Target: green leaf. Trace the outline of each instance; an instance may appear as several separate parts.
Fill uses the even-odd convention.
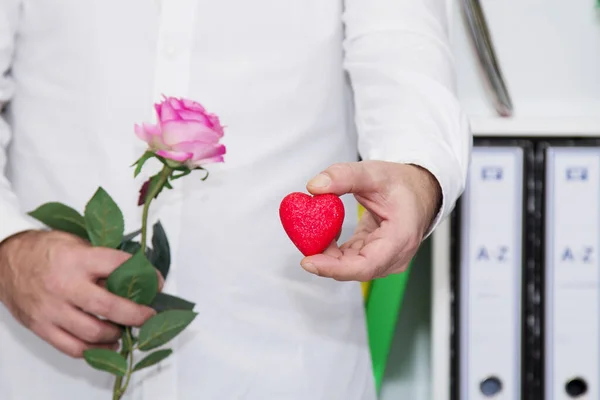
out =
[[[139,333],[138,349],[145,351],[151,350],[165,344],[171,340],[184,330],[194,319],[198,313],[187,310],[169,310],[157,314],[146,321],[142,326]]]
[[[201,167],[199,167],[194,170],[200,170],[205,172],[205,175],[200,179],[203,181],[207,180],[207,179],[209,176],[209,171]]]
[[[122,242],[126,242],[131,240],[141,234],[141,229],[139,229],[135,231],[127,234],[123,236],[122,241]]]
[[[153,255],[153,249],[151,247],[147,246],[146,248],[145,255],[147,259],[151,262]]]
[[[187,169],[182,171],[178,174],[173,173],[171,180],[175,180],[181,178],[190,174],[191,172],[191,170],[189,169]]]
[[[140,250],[129,259],[110,274],[106,282],[106,287],[110,292],[122,297],[127,298],[139,304],[150,305],[154,299],[158,290],[158,279],[155,269]]]
[[[138,242],[132,241],[122,242],[118,249],[122,251],[124,251],[132,255],[136,253],[141,249],[141,244]]]
[[[134,366],[133,372],[152,366],[162,361],[172,354],[173,351],[170,349],[163,349],[155,352],[151,353],[144,358],[140,361]]]
[[[154,299],[153,303],[150,305],[153,309],[159,313],[163,311],[176,309],[181,310],[194,310],[195,304],[181,298],[171,295],[165,293],[159,292]]]
[[[152,249],[149,255],[149,259],[151,263],[162,275],[165,280],[169,274],[171,260],[170,253],[170,245],[165,231],[159,220],[153,226]]]
[[[136,166],[134,173],[134,178],[138,176],[141,171],[143,166],[147,160],[155,156],[155,153],[150,151],[146,151],[132,166]]]
[[[123,376],[127,373],[127,362],[125,358],[118,353],[107,349],[93,348],[84,351],[84,358],[89,365],[96,369],[108,372],[114,375]]]
[[[92,244],[92,245],[113,248],[117,248],[120,244],[122,240],[124,231],[124,222],[123,215],[118,206],[105,190],[100,186],[86,206],[84,215],[85,225]]]
[[[79,212],[68,206],[57,202],[51,202],[42,205],[29,213],[30,216],[38,220],[52,229],[63,231],[76,235],[84,239],[88,240],[88,235],[86,230],[84,218]]]

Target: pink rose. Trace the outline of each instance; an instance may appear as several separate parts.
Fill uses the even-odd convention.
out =
[[[217,116],[207,112],[203,106],[191,100],[167,97],[160,103],[154,105],[159,119],[157,124],[149,124],[135,125],[135,134],[149,145],[150,150],[155,152],[159,156],[185,164],[188,168],[193,169],[209,163],[223,162],[226,147],[218,142],[224,136],[224,131]]]

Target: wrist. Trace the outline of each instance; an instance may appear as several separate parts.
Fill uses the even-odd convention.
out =
[[[6,238],[0,242],[0,303],[5,303],[4,295],[6,290],[5,285],[7,282],[7,271],[11,270],[11,266],[14,262],[15,256],[19,252],[23,242],[31,235],[39,232],[35,230],[26,230],[14,234]]]
[[[29,235],[37,233],[41,231],[35,230],[24,230],[26,231],[21,231],[14,234],[5,238],[4,240],[0,241],[0,256],[10,251],[14,247],[27,238]]]
[[[412,171],[413,179],[411,179],[412,188],[416,194],[422,206],[421,211],[424,224],[423,228],[424,232],[428,232],[435,221],[442,207],[443,199],[441,187],[438,181],[433,174],[423,167],[413,164],[408,164]]]

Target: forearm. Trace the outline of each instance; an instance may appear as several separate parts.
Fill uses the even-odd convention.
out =
[[[18,197],[12,189],[12,185],[5,173],[9,155],[8,147],[13,137],[13,132],[5,118],[5,105],[11,101],[14,89],[14,83],[11,76],[11,71],[15,40],[20,9],[20,0],[5,0],[0,7],[0,243],[5,239],[17,233],[28,230],[40,228],[40,224],[25,214],[20,205]]]
[[[344,20],[346,24],[345,53],[345,66],[350,76],[354,92],[357,126],[359,137],[359,150],[363,159],[390,161],[417,165],[427,170],[440,187],[442,202],[435,217],[429,232],[446,216],[450,213],[456,201],[464,189],[472,140],[467,119],[454,92],[454,74],[452,57],[445,28],[445,11],[442,0],[346,0],[346,9]]]
[[[6,304],[7,299],[5,297],[7,291],[6,284],[9,280],[8,274],[11,274],[14,258],[17,253],[21,251],[22,247],[23,239],[28,236],[31,231],[22,231],[6,238],[0,242],[0,303]]]
[[[443,202],[442,190],[438,181],[434,175],[426,169],[417,165],[409,165],[414,168],[414,174],[407,174],[410,181],[410,186],[417,192],[417,196],[421,199],[421,211],[426,217],[427,225],[425,228],[425,232],[431,231],[432,227],[436,220],[436,216],[440,214]]]

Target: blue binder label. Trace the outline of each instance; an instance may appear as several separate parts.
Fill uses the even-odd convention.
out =
[[[502,245],[495,248],[489,248],[484,246],[480,247],[477,252],[476,261],[493,261],[501,263],[509,262],[510,258],[509,246]]]
[[[567,246],[562,253],[560,261],[563,262],[568,262],[588,264],[595,264],[594,247],[590,246],[583,246],[580,250]]]
[[[500,166],[483,166],[481,169],[481,179],[485,181],[490,180],[495,180],[497,181],[502,180],[503,176],[503,168]]]

